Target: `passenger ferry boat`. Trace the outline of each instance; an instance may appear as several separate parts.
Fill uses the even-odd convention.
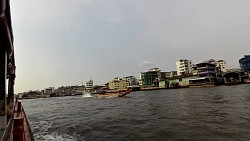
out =
[[[29,123],[23,108],[21,104],[18,100],[14,98],[14,90],[15,76],[16,78],[15,72],[16,68],[15,63],[14,51],[13,42],[13,36],[11,19],[10,8],[10,0],[0,0],[0,62],[0,118],[0,141],[34,141]]]

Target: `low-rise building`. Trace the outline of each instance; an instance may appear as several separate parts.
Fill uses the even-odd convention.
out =
[[[126,78],[119,78],[117,77],[115,78],[111,81],[109,83],[109,89],[114,90],[118,90],[127,89],[128,85],[129,87],[129,81],[128,83]]]
[[[169,79],[169,87],[177,87],[175,86],[184,87],[189,87],[190,85],[190,81],[191,79],[195,79],[198,77],[196,76],[191,73],[187,74],[184,74],[180,76],[176,76]]]
[[[176,76],[178,76],[178,75],[177,71],[168,71],[170,72],[166,72],[166,77],[169,78]]]

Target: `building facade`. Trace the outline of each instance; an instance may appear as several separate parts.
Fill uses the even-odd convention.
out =
[[[158,69],[160,68],[153,68],[148,71],[146,72],[141,72],[140,75],[140,85],[145,86],[158,86],[159,82],[159,79],[161,75],[161,70]]]
[[[218,60],[217,62],[216,60],[216,66],[218,70],[219,71],[223,72],[227,72],[228,68],[226,64],[226,61],[222,60]]]
[[[137,85],[137,79],[133,76],[130,76],[122,78],[125,79],[128,84],[128,86],[133,86]]]
[[[198,71],[197,73],[198,77],[204,77],[215,78],[216,76],[216,64],[212,63],[204,62],[202,63],[196,64],[197,69]]]
[[[169,71],[171,72],[166,72],[166,77],[169,78],[176,76],[178,76],[177,71]]]
[[[119,78],[117,77],[115,78],[111,81],[109,83],[109,89],[113,90],[117,90],[128,89],[126,88],[130,85],[126,78]]]
[[[88,91],[93,89],[93,80],[88,80],[90,81],[86,82],[86,90]]]
[[[245,55],[244,57],[239,60],[240,66],[243,71],[250,71],[250,55]]]
[[[181,75],[191,73],[192,71],[192,61],[190,60],[182,59],[177,61],[176,62],[176,67],[177,75]]]
[[[48,87],[50,88],[46,88],[44,91],[45,94],[50,94],[54,93],[55,90],[54,87]]]

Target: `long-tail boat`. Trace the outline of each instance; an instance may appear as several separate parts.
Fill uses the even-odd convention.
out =
[[[133,90],[132,89],[128,89],[128,90],[124,92],[121,92],[117,91],[119,92],[109,93],[105,93],[99,94],[95,97],[100,98],[110,98],[123,97],[127,95],[127,94],[131,94],[129,93]]]
[[[23,108],[21,104],[18,100],[14,98],[14,84],[16,75],[15,72],[16,68],[15,63],[14,51],[13,42],[13,35],[11,19],[10,4],[10,0],[0,0],[0,141],[34,141],[29,123]]]

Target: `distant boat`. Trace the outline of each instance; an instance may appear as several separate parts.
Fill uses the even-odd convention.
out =
[[[96,95],[96,98],[110,98],[123,97],[130,93],[132,90],[133,89],[130,89],[124,92],[112,93],[105,93]]]

